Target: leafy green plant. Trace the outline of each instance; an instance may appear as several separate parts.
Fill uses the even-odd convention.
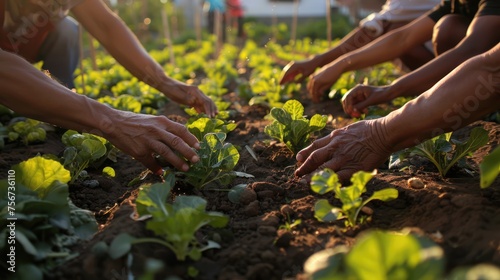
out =
[[[489,155],[485,156],[483,160],[480,165],[480,184],[481,188],[486,188],[490,186],[496,178],[500,172],[500,146],[497,146]]]
[[[44,142],[46,139],[46,131],[40,126],[41,124],[38,120],[28,119],[24,121],[19,121],[12,124],[8,126],[7,130],[8,136],[9,141],[15,141],[20,139],[24,145],[28,145],[31,143],[40,142]]]
[[[471,132],[467,141],[461,141],[452,138],[452,132],[437,136],[418,145],[412,148],[407,149],[402,155],[402,157],[417,155],[427,158],[430,161],[437,167],[439,174],[443,177],[445,177],[450,168],[460,161],[465,159],[465,157],[484,145],[489,141],[488,132],[484,129],[480,127],[475,127]]]
[[[115,149],[106,139],[87,133],[83,133],[81,134],[73,130],[69,130],[63,134],[62,141],[66,146],[66,147],[63,153],[62,162],[65,168],[71,171],[71,179],[70,184],[75,182],[79,177],[82,171],[86,169],[90,164],[98,162],[107,157],[105,156]]]
[[[2,262],[1,266],[6,269],[13,268],[18,279],[43,279],[43,275],[51,275],[50,271],[70,258],[74,257],[70,248],[83,240],[90,239],[97,230],[97,224],[92,212],[77,207],[69,200],[67,183],[70,179],[70,174],[59,162],[38,156],[14,166],[9,173],[8,178],[0,181],[0,253],[9,258],[7,262]]]
[[[358,216],[362,208],[370,201],[375,200],[389,201],[398,197],[398,191],[393,188],[388,188],[376,191],[367,199],[363,200],[362,195],[366,190],[366,185],[376,172],[371,173],[362,171],[356,172],[351,178],[351,185],[343,188],[336,173],[330,169],[327,168],[314,174],[311,180],[311,189],[318,194],[324,194],[330,192],[334,192],[335,198],[339,199],[342,204],[341,208],[332,206],[326,199],[321,199],[316,202],[315,207],[315,216],[319,221],[328,222],[346,218],[346,226],[354,226],[358,224]]]
[[[287,216],[287,221],[286,219],[285,224],[280,225],[279,228],[287,231],[292,231],[293,228],[301,224],[302,222],[302,220],[301,219],[297,219],[292,222],[290,220],[289,216]]]
[[[410,233],[406,230],[399,232],[392,232],[377,230],[373,230],[365,233],[359,238],[350,250],[344,246],[340,246],[315,253],[308,258],[304,265],[304,270],[311,280],[348,280],[352,279],[365,280],[406,279],[411,280],[427,280],[442,279],[444,268],[443,250],[437,245],[431,241]]]
[[[237,149],[230,143],[223,143],[226,137],[225,133],[220,132],[218,133],[209,133],[204,136],[202,141],[200,141],[200,149],[198,152],[200,159],[197,163],[193,164],[187,172],[177,171],[176,174],[186,183],[198,189],[204,188],[207,184],[216,183],[223,185],[223,186],[228,184],[239,174],[233,170],[239,161],[240,155]]]
[[[195,120],[188,122],[187,127],[190,132],[197,137],[197,139],[201,141],[206,134],[211,133],[216,133],[221,132],[226,134],[231,131],[232,131],[236,128],[236,124],[233,122],[227,122],[217,118],[212,118],[200,117]]]
[[[271,115],[274,119],[273,122],[265,127],[264,132],[268,135],[283,142],[294,154],[309,145],[311,133],[322,130],[326,126],[327,116],[322,116],[318,114],[313,115],[309,121],[304,115],[304,106],[298,101],[293,99],[286,102],[282,108],[272,108]]]
[[[193,260],[199,260],[203,251],[214,248],[220,248],[219,244],[213,241],[208,241],[206,245],[200,244],[195,235],[198,230],[204,226],[209,225],[216,228],[224,227],[228,222],[228,217],[218,212],[205,212],[207,202],[203,198],[196,196],[177,196],[172,204],[167,202],[171,190],[175,183],[175,177],[171,173],[166,179],[166,183],[159,183],[142,187],[136,200],[136,206],[137,214],[141,217],[152,217],[146,223],[146,228],[153,231],[157,237],[149,238],[136,238],[124,233],[116,237],[111,243],[109,252],[112,258],[118,258],[123,256],[130,251],[132,245],[147,242],[151,242],[160,244],[168,248],[174,252],[178,260],[183,261],[188,257]]]

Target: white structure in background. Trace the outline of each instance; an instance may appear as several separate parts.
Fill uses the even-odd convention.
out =
[[[295,9],[295,5],[293,0],[286,1],[260,0],[240,0],[245,10],[245,16],[261,18],[270,17],[292,17]],[[298,3],[298,17],[325,17],[326,13],[326,0],[300,0]],[[335,1],[331,1],[333,6]]]
[[[248,17],[264,19],[270,19],[274,17],[281,18],[292,18],[295,11],[294,0],[240,0],[244,10],[244,16]],[[326,0],[299,0],[298,7],[298,18],[324,18],[326,15]],[[181,8],[184,12],[186,19],[193,19],[196,11],[200,11],[202,0],[175,0],[176,5]],[[331,0],[331,7],[338,7],[334,0]],[[193,20],[188,20],[187,24],[189,25]],[[204,23],[206,19],[202,19]]]

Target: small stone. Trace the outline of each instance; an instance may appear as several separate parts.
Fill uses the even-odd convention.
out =
[[[85,187],[94,188],[98,187],[99,185],[99,181],[97,180],[91,179],[93,180],[87,180],[83,181],[82,185]]]
[[[425,184],[424,183],[421,179],[416,177],[411,177],[413,178],[408,179],[407,184],[408,182],[408,186],[414,189],[421,189],[425,188]]]
[[[372,215],[374,211],[373,210],[373,209],[367,206],[363,206],[361,209],[362,212],[368,215]]]

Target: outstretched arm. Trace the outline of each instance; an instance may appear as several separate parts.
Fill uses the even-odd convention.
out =
[[[497,31],[500,27],[500,16],[493,15],[476,17],[470,24],[465,38],[454,48],[444,53],[418,69],[394,81],[388,89],[386,95],[390,101],[399,96],[415,96],[427,90],[443,77],[467,59],[487,51],[500,41],[500,33]]]
[[[203,112],[212,117],[218,112],[214,102],[206,96],[195,86],[191,86],[166,76],[164,71],[160,65],[150,57],[135,36],[119,17],[112,12],[101,0],[85,0],[84,2],[71,9],[76,18],[85,28],[90,33],[103,45],[114,58],[136,77],[162,92],[169,98],[178,103],[195,107],[198,112]]]
[[[426,92],[399,109],[382,118],[366,121],[361,121],[334,131],[329,135],[318,140],[297,154],[297,161],[303,164],[294,172],[298,177],[326,167],[330,168],[337,172],[343,180],[348,180],[353,173],[359,170],[369,171],[377,167],[386,160],[391,153],[417,144],[434,136],[460,128],[499,108],[500,100],[500,44],[497,44],[494,48],[463,63]]]
[[[308,84],[308,89],[314,102],[319,102],[324,91],[331,87],[341,75],[342,73],[363,68],[394,59],[399,57],[415,46],[420,45],[431,39],[434,23],[435,22],[426,15],[424,15],[404,26],[389,32],[363,47],[341,56],[323,67],[322,69],[312,76]]]
[[[198,157],[192,147],[198,147],[198,141],[184,126],[162,117],[138,114],[116,110],[89,98],[71,91],[49,78],[22,58],[16,55],[0,50],[0,103],[27,117],[36,119],[70,129],[94,134],[105,137],[118,148],[134,157],[154,172],[161,172],[161,167],[152,156],[153,153],[160,155],[177,168],[184,170],[188,170],[188,164],[173,152],[178,151],[182,156],[193,162],[198,161]]]

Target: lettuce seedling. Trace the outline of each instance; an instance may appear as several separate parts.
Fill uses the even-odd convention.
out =
[[[203,198],[196,196],[180,196],[176,197],[173,203],[168,203],[170,192],[175,183],[175,177],[171,173],[166,179],[166,183],[159,183],[142,187],[136,200],[136,209],[139,217],[152,217],[146,223],[146,228],[154,232],[157,237],[149,238],[136,238],[126,234],[122,234],[116,237],[111,244],[109,252],[112,258],[119,258],[129,252],[132,245],[147,242],[151,242],[160,244],[168,248],[174,252],[178,260],[183,261],[188,257],[193,260],[199,260],[203,251],[214,248],[220,248],[219,244],[213,241],[208,241],[206,245],[200,244],[195,235],[198,230],[207,225],[217,228],[225,227],[230,219],[221,213],[217,212],[206,212],[205,208],[207,203]]]
[[[41,124],[38,120],[28,119],[24,121],[15,122],[7,127],[9,141],[15,141],[20,139],[25,146],[29,145],[30,143],[43,142],[46,140],[46,131],[39,125]]]
[[[186,183],[198,189],[204,188],[206,186],[211,183],[217,183],[223,185],[223,186],[228,184],[238,175],[237,172],[233,171],[239,160],[240,156],[238,150],[230,143],[224,143],[227,134],[219,132],[220,133],[209,133],[204,136],[202,141],[200,141],[200,150],[198,150],[198,155],[200,159],[197,163],[193,164],[187,172],[177,171],[176,173]]]
[[[308,278],[314,280],[326,279],[333,280],[356,279],[406,279],[411,280],[430,279],[442,279],[445,263],[443,250],[432,241],[410,233],[406,230],[399,232],[392,232],[377,230],[373,230],[365,233],[359,238],[350,250],[345,246],[340,246],[320,251],[310,256],[304,264],[304,271]]]
[[[300,102],[296,100],[289,100],[284,104],[283,108],[279,108],[275,107],[271,109],[271,115],[274,119],[273,122],[265,127],[264,132],[268,135],[285,143],[288,148],[295,154],[309,144],[311,133],[322,130],[326,126],[327,116],[316,114],[309,120],[303,116],[304,108]]]
[[[490,186],[494,181],[500,172],[500,146],[497,146],[489,155],[485,156],[483,160],[480,165],[480,184],[481,188],[486,188]]]
[[[468,155],[489,142],[488,132],[484,129],[480,127],[474,127],[467,141],[461,141],[452,138],[452,132],[443,134],[426,141],[412,148],[407,149],[400,157],[403,157],[417,155],[424,157],[431,161],[437,168],[439,173],[444,178],[451,167]]]
[[[69,200],[69,191],[67,183],[70,179],[70,173],[57,161],[38,156],[20,163],[12,168],[7,179],[0,180],[0,252],[3,256],[15,253],[15,275],[21,279],[43,279],[43,275],[48,278],[51,270],[74,256],[70,249],[82,241],[90,239],[97,230],[97,223],[92,212],[77,207]],[[15,244],[15,252],[11,250]]]
[[[231,131],[232,131],[236,128],[236,124],[233,122],[226,122],[218,118],[214,118],[200,117],[195,120],[188,122],[187,127],[190,132],[197,137],[198,140],[202,140],[206,134],[211,133],[216,133],[221,132],[226,134]]]
[[[326,168],[324,170],[314,174],[311,180],[311,189],[318,194],[323,194],[334,191],[335,198],[339,199],[342,204],[341,208],[332,206],[326,199],[321,199],[316,202],[315,207],[315,216],[319,221],[328,222],[346,218],[346,226],[354,226],[358,224],[358,216],[361,209],[369,202],[376,199],[384,201],[388,201],[398,197],[398,191],[393,188],[388,188],[376,191],[367,199],[363,201],[362,195],[366,190],[366,185],[376,172],[369,173],[362,171],[356,172],[351,178],[351,185],[346,187],[342,187],[340,182],[336,173],[330,169]]]
[[[65,168],[67,168],[71,173],[71,179],[70,184],[74,183],[79,177],[81,172],[88,167],[90,163],[96,162],[105,157],[109,149],[106,146],[108,142],[106,139],[91,134],[85,133],[81,134],[73,130],[69,130],[63,134],[62,141],[66,146],[66,147],[63,153],[62,162]]]

